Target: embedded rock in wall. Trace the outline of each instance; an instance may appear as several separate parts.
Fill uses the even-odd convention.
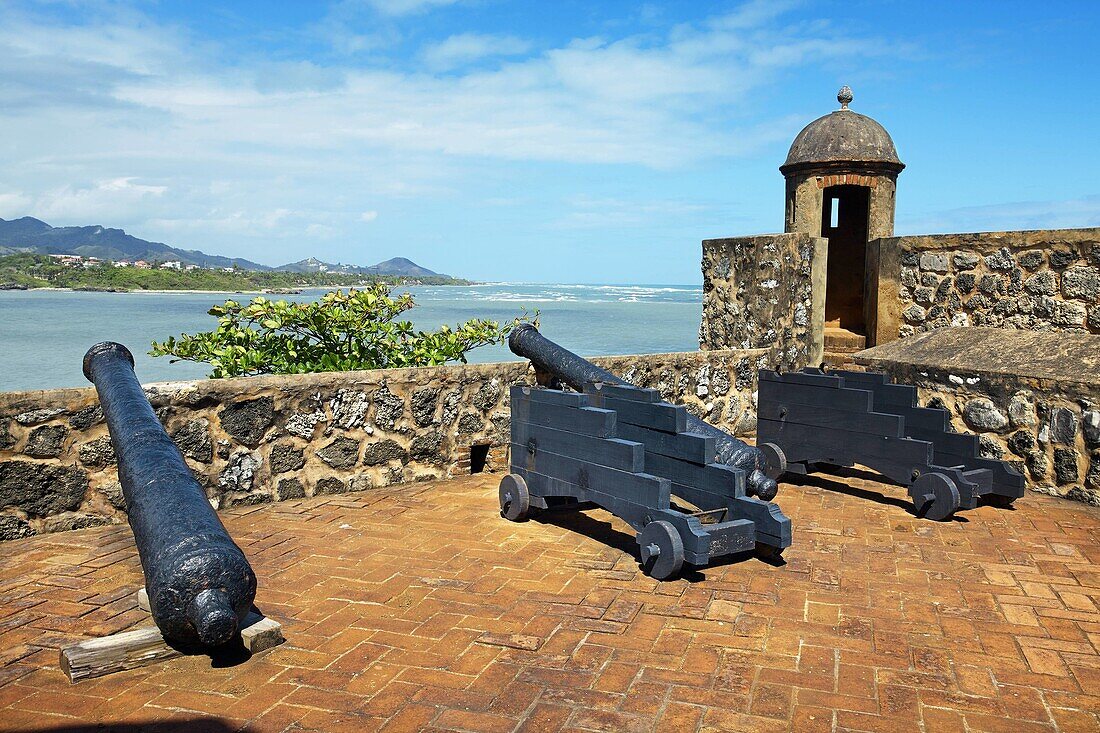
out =
[[[288,444],[276,444],[272,447],[270,457],[271,469],[273,473],[285,473],[303,468],[305,464],[305,459],[304,452],[300,449]]]
[[[892,313],[896,307],[897,333],[902,337],[946,326],[978,326],[1025,330],[1062,331],[1100,333],[1100,229],[1061,230],[898,237],[881,240],[884,247],[898,249],[900,269],[895,275],[899,302],[885,310]]]
[[[345,429],[351,429],[363,426],[366,421],[367,413],[370,407],[370,397],[365,393],[360,391],[340,389],[330,403],[330,408],[332,416],[332,424]]]
[[[274,405],[272,397],[268,396],[231,403],[219,412],[219,418],[222,429],[238,442],[248,446],[254,446],[260,443],[267,429],[274,422]]]
[[[87,473],[79,469],[51,464],[14,460],[0,463],[0,507],[15,507],[32,516],[46,516],[53,513],[76,509],[80,504],[88,487]]]
[[[202,463],[210,463],[213,457],[213,445],[210,438],[209,427],[209,421],[203,418],[188,421],[170,434],[172,439],[185,457],[191,458]]]
[[[411,398],[412,417],[418,426],[425,427],[435,422],[435,413],[439,395],[439,388],[423,387],[414,391]]]
[[[116,463],[116,456],[109,437],[103,436],[80,446],[78,455],[81,463],[86,466],[94,468],[101,468]]]
[[[368,443],[364,452],[363,461],[364,465],[370,466],[374,466],[382,464],[392,460],[404,460],[406,456],[405,450],[395,441],[391,439],[387,439]]]
[[[83,431],[104,421],[104,416],[100,405],[94,405],[79,410],[72,414],[69,420],[69,424],[74,430]]]
[[[391,392],[386,385],[382,385],[380,389],[373,396],[375,407],[374,423],[381,430],[390,431],[394,430],[397,422],[403,414],[405,405],[404,400]]]
[[[967,425],[977,431],[999,431],[1008,425],[1008,418],[998,410],[991,400],[984,398],[975,398],[966,402],[963,408],[963,417]]]
[[[350,468],[357,465],[360,445],[358,440],[346,437],[339,437],[327,444],[317,452],[317,456],[332,468],[343,469]]]
[[[0,514],[0,541],[7,540],[17,539],[37,534],[26,521],[12,515]]]
[[[24,454],[38,458],[52,458],[57,456],[61,453],[65,439],[69,433],[68,429],[61,425],[50,425],[39,427],[32,431],[23,450]]]
[[[219,479],[219,486],[225,490],[241,492],[247,492],[252,489],[257,470],[262,465],[262,459],[258,454],[248,451],[240,451],[231,455],[228,466],[221,473]]]

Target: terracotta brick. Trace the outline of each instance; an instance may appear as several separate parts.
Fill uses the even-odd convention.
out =
[[[638,572],[635,558],[601,538],[549,522],[507,523],[496,514],[495,476],[477,475],[462,479],[224,512],[226,525],[251,558],[260,579],[259,607],[282,622],[289,642],[233,667],[214,667],[206,657],[189,657],[71,686],[57,669],[57,646],[149,618],[130,615],[141,573],[128,531],[114,526],[85,530],[76,545],[38,536],[4,544],[17,575],[0,570],[0,710],[0,729],[71,723],[74,713],[93,724],[222,718],[248,730],[621,730],[885,731],[1028,730],[1096,730],[1100,698],[1100,572],[1091,569],[1100,558],[1092,537],[1100,528],[1100,510],[1029,495],[1011,512],[979,509],[963,524],[924,523],[897,507],[810,486],[782,491],[780,503],[799,528],[798,541],[778,568],[749,560],[702,569],[689,580],[658,583]],[[861,478],[842,478],[854,488],[893,497],[898,489]],[[629,539],[633,530],[602,512],[588,513]]]

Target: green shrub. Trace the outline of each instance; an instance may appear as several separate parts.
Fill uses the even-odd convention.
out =
[[[435,365],[453,361],[466,362],[465,353],[478,346],[502,342],[515,324],[527,317],[517,318],[502,327],[495,321],[472,319],[452,329],[446,325],[434,332],[416,331],[411,322],[393,320],[416,305],[408,292],[391,299],[391,285],[380,283],[361,290],[327,292],[319,301],[298,303],[255,297],[247,306],[231,299],[207,311],[218,318],[217,330],[152,343],[151,355],[212,364],[212,378],[268,374],[286,374]]]

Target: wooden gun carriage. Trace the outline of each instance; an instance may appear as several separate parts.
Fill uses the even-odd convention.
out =
[[[790,520],[774,504],[746,494],[746,471],[716,462],[715,437],[687,431],[687,408],[660,401],[657,391],[618,384],[589,383],[582,393],[527,387],[511,387],[511,472],[501,481],[499,493],[502,516],[517,522],[527,517],[532,510],[595,504],[618,516],[636,530],[643,569],[659,581],[676,576],[685,562],[702,567],[718,556],[754,551],[776,557],[791,544]]]
[[[1007,506],[1024,493],[1024,476],[1005,462],[979,456],[977,435],[953,432],[947,410],[918,406],[916,387],[891,383],[885,373],[806,370],[782,374],[768,370],[759,371],[758,444],[768,457],[769,475],[777,477],[786,471],[805,474],[835,466],[863,465],[908,488],[916,515],[936,520],[948,519],[956,510],[976,508],[979,497],[992,504]]]

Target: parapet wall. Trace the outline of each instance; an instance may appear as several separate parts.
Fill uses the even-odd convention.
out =
[[[880,317],[899,338],[945,326],[973,326],[1031,330],[1100,333],[1100,228],[1084,229],[1026,231],[898,237],[879,240],[873,245],[896,254],[881,258],[884,267],[879,283],[896,282],[897,300],[880,299]]]
[[[989,328],[946,328],[924,333],[860,352],[855,361],[872,369],[886,372],[897,382],[917,386],[921,405],[947,409],[957,430],[978,434],[983,455],[1012,462],[1024,475],[1030,489],[1100,506],[1100,336],[1081,334],[997,330]]]
[[[704,240],[702,266],[704,288],[700,343],[702,349],[746,349],[775,348],[778,365],[790,369],[821,363],[823,352],[824,306],[826,266],[826,240],[805,234],[791,233]]]
[[[216,508],[373,489],[395,484],[450,477],[476,470],[498,471],[506,468],[510,422],[508,386],[535,382],[526,362],[149,384],[144,388],[159,417]],[[0,539],[124,521],[125,506],[117,476],[115,457],[94,389],[88,388],[0,394]],[[769,364],[767,350],[720,350],[716,351],[598,358],[593,361],[639,386],[656,387],[667,400],[680,403],[713,424],[744,435],[755,431],[756,369]]]

